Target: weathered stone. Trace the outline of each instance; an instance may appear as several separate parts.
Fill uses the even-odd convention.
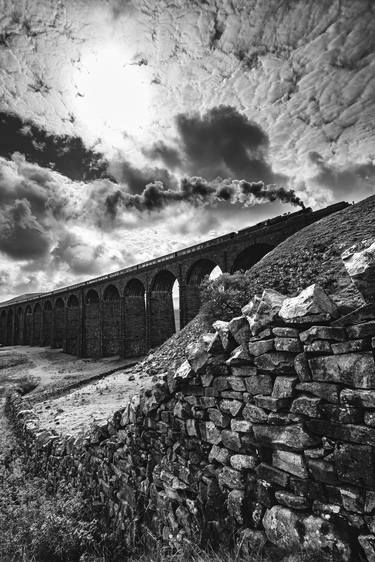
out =
[[[276,327],[272,328],[272,333],[276,336],[284,338],[298,338],[299,336],[299,332],[297,329],[288,327]]]
[[[309,344],[304,346],[304,352],[307,354],[321,355],[322,354],[328,354],[332,352],[331,343],[327,341],[323,340],[317,340]]]
[[[304,479],[308,478],[308,473],[304,459],[301,454],[294,453],[290,451],[274,450],[272,458],[272,463],[274,467],[294,475],[300,478]]]
[[[237,452],[241,452],[242,447],[241,444],[241,440],[239,434],[239,433],[227,430],[223,430],[221,433],[221,438],[224,446],[229,449]]]
[[[300,396],[293,401],[291,408],[291,412],[297,414],[301,414],[306,416],[315,418],[319,417],[320,413],[319,409],[319,405],[321,401],[320,398],[304,396]]]
[[[289,482],[289,474],[272,466],[268,465],[264,463],[262,463],[257,466],[255,470],[258,478],[285,488]]]
[[[252,334],[256,335],[265,328],[267,328],[276,316],[280,309],[285,298],[285,297],[276,291],[271,289],[265,289],[262,294],[261,298],[255,296],[249,304],[242,309],[242,313],[247,317]]]
[[[313,326],[308,329],[300,333],[299,336],[301,341],[306,344],[310,344],[317,340],[327,340],[335,342],[342,342],[346,336],[345,329],[341,327],[321,326]]]
[[[207,362],[209,357],[208,349],[212,343],[215,336],[214,334],[203,334],[198,341],[189,344],[186,348],[186,354],[187,360],[195,373],[199,373],[203,369]]]
[[[227,355],[223,354],[224,355],[210,356],[207,362],[205,372],[207,374],[214,375],[214,377],[219,377],[228,375],[229,369],[227,365],[226,366]]]
[[[207,373],[203,372],[200,376],[203,388],[204,387],[209,387],[211,384],[214,378],[214,375],[210,373]]]
[[[225,349],[223,347],[220,335],[217,331],[213,336],[211,340],[208,344],[206,349],[210,357],[219,356],[220,356],[225,353]],[[208,335],[209,334],[204,334],[203,337]],[[208,341],[208,339],[206,336],[206,341]]]
[[[303,392],[307,392],[319,397],[329,402],[334,403],[339,403],[339,398],[340,388],[337,384],[313,382],[304,382],[296,385],[296,390]]]
[[[363,416],[361,410],[354,406],[346,404],[345,405],[321,404],[320,409],[321,416],[330,420],[331,421],[336,421],[345,424],[362,424]]]
[[[287,374],[294,373],[294,355],[287,352],[278,352],[270,352],[259,356],[254,359],[254,363],[260,370],[267,371],[277,372],[280,374]]]
[[[247,348],[247,344],[243,344],[233,350],[230,357],[226,362],[227,365],[231,367],[250,365],[253,363],[253,359],[250,356]]]
[[[242,392],[246,390],[244,379],[240,377],[230,376],[227,379],[230,387],[232,390]]]
[[[174,375],[174,379],[186,379],[190,378],[194,376],[194,371],[193,371],[189,361],[185,360],[177,370]]]
[[[231,332],[229,328],[229,322],[218,320],[213,323],[213,328],[219,335],[222,347],[226,353],[230,353],[236,346],[236,342],[237,343],[233,337]]]
[[[309,507],[310,503],[305,497],[296,495],[286,491],[279,490],[275,492],[275,497],[278,503],[286,507],[297,510],[305,510]]]
[[[343,443],[336,446],[333,455],[333,459],[340,482],[345,482],[366,488],[371,487],[375,487],[375,457],[373,447],[362,445],[355,445],[347,443]]]
[[[267,510],[263,520],[263,524],[268,540],[275,545],[283,549],[289,553],[296,553],[302,550],[323,554],[325,560],[332,560],[335,558],[341,562],[349,562],[351,555],[351,550],[349,544],[342,539],[339,533],[335,528],[333,523],[313,515],[307,516],[296,513],[288,508],[274,505],[271,509]]]
[[[238,454],[231,456],[230,461],[231,466],[236,470],[251,469],[253,470],[257,465],[259,463],[259,459],[257,455],[247,455]]]
[[[261,408],[255,405],[251,404],[246,404],[243,410],[242,414],[245,419],[253,423],[263,423],[267,421],[268,419],[268,414]]]
[[[313,284],[302,291],[298,296],[285,299],[279,312],[279,316],[285,321],[288,322],[308,316],[326,314],[333,318],[337,318],[338,314],[336,305],[319,285]]]
[[[282,351],[294,353],[298,353],[302,351],[302,346],[298,338],[294,338],[276,337],[274,340],[274,347],[276,351]]]
[[[247,433],[252,432],[252,428],[253,424],[250,422],[246,420],[242,420],[232,419],[231,422],[231,430],[234,431],[241,433]]]
[[[273,426],[257,424],[253,426],[254,436],[257,442],[264,446],[284,446],[294,450],[302,450],[308,447],[312,447],[319,444],[320,440],[315,437],[311,436],[305,432],[301,424],[286,426]]]
[[[201,396],[199,397],[198,398],[198,406],[203,409],[214,408],[217,404],[216,398],[215,397]]]
[[[228,325],[229,330],[233,337],[236,342],[240,345],[245,344],[249,341],[251,334],[250,327],[246,317],[241,315],[240,317],[236,317],[231,320]]]
[[[359,291],[367,303],[375,302],[375,239],[368,239],[354,245],[345,251],[341,256],[348,273]]]
[[[358,541],[364,552],[366,557],[367,562],[375,562],[375,537],[372,533],[367,535],[359,535],[358,537]]]
[[[300,381],[303,382],[307,382],[311,380],[311,373],[307,358],[305,354],[303,353],[299,353],[301,354],[296,355],[294,359],[294,368]]]
[[[344,487],[340,489],[341,498],[344,509],[350,512],[358,513],[360,514],[364,512],[364,495],[363,491],[359,490],[358,488],[348,487]]]
[[[370,427],[375,427],[375,411],[366,411],[364,414],[364,424]]]
[[[271,394],[273,387],[273,383],[271,375],[265,374],[259,374],[245,378],[245,382],[247,391],[252,395],[262,394],[263,395],[267,395]]]
[[[219,486],[222,487],[227,487],[233,489],[241,490],[245,488],[245,482],[244,477],[241,471],[236,470],[230,467],[224,466],[220,472],[218,476]]]
[[[246,528],[239,533],[238,544],[240,548],[240,554],[250,561],[254,557],[254,553],[257,554],[261,552],[265,545],[267,541],[267,537],[263,531]]]
[[[252,366],[249,365],[245,366],[235,366],[231,367],[231,371],[233,376],[238,377],[247,377],[254,376],[257,374],[257,370],[255,366]]]
[[[221,433],[220,429],[218,429],[214,423],[210,421],[206,422],[202,422],[201,421],[200,428],[203,423],[205,427],[205,431],[203,435],[201,430],[201,435],[202,439],[212,444],[213,444],[217,445],[221,440]]]
[[[210,409],[209,408],[208,413],[210,419],[217,427],[224,428],[228,426],[230,422],[230,418],[227,414],[223,414],[220,410],[216,409]]]
[[[370,408],[375,408],[375,392],[372,390],[363,390],[343,389],[340,395],[340,402],[344,404],[348,404],[359,407]]]
[[[186,422],[186,430],[188,435],[192,437],[194,437],[198,436],[198,425],[195,419],[187,419]]]
[[[290,402],[289,398],[276,398],[269,396],[260,395],[256,395],[254,398],[255,403],[258,407],[262,408],[276,412],[276,411],[281,410],[288,407]]]
[[[369,490],[366,491],[364,510],[366,514],[371,513],[375,510],[375,491]]]
[[[236,416],[241,410],[243,406],[243,403],[237,400],[232,400],[224,399],[220,401],[219,407],[221,411],[232,416]]]
[[[274,346],[274,342],[273,338],[268,340],[263,340],[253,341],[248,343],[248,347],[250,355],[257,356],[261,355],[268,352],[272,350]]]
[[[306,425],[308,430],[319,435],[324,435],[328,438],[341,441],[345,441],[353,443],[359,443],[365,445],[375,446],[375,429],[365,426],[359,426],[351,424],[342,424],[335,422],[331,422],[327,420],[306,420]]]
[[[356,340],[350,340],[350,341],[332,344],[332,351],[335,355],[338,354],[342,354],[369,350],[370,346],[368,340],[364,339],[360,339]]]
[[[317,447],[319,448],[308,449],[304,451],[305,458],[308,458],[319,459],[324,457],[326,453],[324,447]]]
[[[359,339],[375,335],[375,320],[373,320],[368,322],[347,327],[346,330],[349,338],[354,339]]]
[[[268,416],[268,425],[274,425],[285,426],[303,422],[303,419],[300,415],[298,415],[288,412],[270,412]]]
[[[361,353],[345,354],[335,356],[309,358],[309,364],[312,374],[313,381],[335,382],[352,386],[359,388],[375,388],[375,365],[374,358],[371,352],[365,352]]]
[[[228,388],[229,388],[229,384],[227,380],[227,377],[219,376],[215,378],[214,379],[212,385],[215,390],[219,391],[219,392]]]
[[[220,396],[224,399],[240,401],[244,400],[243,399],[243,393],[241,392],[231,390],[227,390],[225,391],[221,391]]]
[[[322,459],[318,459],[308,458],[307,460],[309,469],[312,475],[315,480],[329,484],[335,485],[337,482],[337,477],[336,473],[335,468],[332,464]]]
[[[208,459],[210,463],[214,460],[221,464],[225,465],[229,463],[230,454],[229,452],[226,448],[215,445],[211,448]]]
[[[297,382],[297,377],[287,376],[277,376],[275,379],[272,393],[272,397],[277,398],[288,398],[292,397],[294,387]]]
[[[244,523],[243,510],[244,512],[244,492],[241,490],[233,490],[228,494],[227,503],[227,507],[229,515],[233,517],[238,524],[241,525]]]

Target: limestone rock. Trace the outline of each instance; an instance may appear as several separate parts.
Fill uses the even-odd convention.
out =
[[[375,239],[366,240],[351,247],[343,253],[341,257],[349,275],[366,302],[375,302]]]
[[[251,340],[248,344],[248,347],[250,355],[254,356],[258,356],[268,352],[272,350],[273,349],[274,341],[273,339],[270,339],[266,340],[260,340],[251,342]]]
[[[255,424],[253,427],[254,435],[257,442],[263,446],[282,446],[287,447],[293,450],[302,450],[308,447],[312,447],[318,444],[320,440],[313,436],[311,436],[305,432],[302,425],[298,424],[287,426],[275,426]]]
[[[337,318],[338,314],[336,305],[319,285],[313,284],[302,291],[298,296],[285,299],[278,315],[286,322],[290,322],[296,319],[302,319],[303,317],[315,315],[327,315],[333,318]]]
[[[224,487],[223,486],[234,489],[241,490],[245,488],[245,483],[243,473],[230,467],[225,466],[219,474],[218,478],[220,487]]]
[[[213,323],[213,327],[215,331],[219,334],[219,337],[221,341],[222,346],[225,352],[229,353],[231,351],[236,347],[236,343],[229,328],[229,322],[222,321],[218,320]]]
[[[345,338],[345,332],[344,328],[340,327],[322,326],[313,326],[308,329],[300,333],[299,337],[302,342],[306,344],[310,344],[317,340],[326,340],[338,342],[342,342]]]
[[[362,548],[365,554],[366,558],[368,562],[375,562],[375,537],[372,533],[368,535],[362,535],[358,536],[358,541]]]
[[[365,352],[361,353],[355,353],[324,357],[316,357],[308,360],[312,375],[313,381],[331,382],[345,384],[358,388],[369,389],[375,389],[375,365],[374,358],[371,352]]]
[[[272,463],[274,467],[281,470],[289,473],[299,478],[304,479],[308,478],[308,473],[304,459],[301,454],[290,452],[292,451],[274,450],[272,458]]]
[[[268,418],[268,414],[265,411],[265,410],[255,405],[251,404],[246,404],[245,408],[243,410],[242,414],[245,419],[253,423],[263,423],[267,422]]]
[[[302,382],[306,382],[311,380],[311,373],[306,355],[305,353],[301,353],[297,355],[296,356],[294,360],[294,367],[300,381]]]
[[[249,324],[245,316],[239,316],[241,317],[236,317],[231,320],[228,324],[228,328],[234,339],[239,345],[245,344],[250,340],[251,334]]]
[[[327,557],[321,559],[336,559],[342,562],[349,562],[351,555],[351,550],[349,544],[343,540],[332,522],[323,519],[317,516],[311,515],[307,517],[296,513],[290,509],[276,505],[267,511],[263,519],[263,524],[268,540],[275,545],[283,549],[289,553],[297,552],[302,550],[311,551],[322,554]]]
[[[230,463],[233,468],[237,470],[250,469],[254,469],[259,462],[259,458],[255,455],[250,455],[234,454],[230,459]]]
[[[294,355],[290,353],[284,352],[278,352],[270,352],[259,356],[254,359],[254,363],[260,370],[276,372],[280,374],[285,374],[294,373]]]
[[[252,334],[255,335],[259,334],[262,330],[270,325],[278,313],[286,297],[275,290],[269,289],[265,289],[262,294],[261,298],[255,296],[251,302],[242,309],[242,313],[247,317]]]
[[[245,379],[246,388],[248,393],[252,395],[259,395],[257,394],[267,395],[271,394],[273,386],[272,378],[271,375],[265,374],[261,374],[257,375],[251,376]]]
[[[277,376],[275,379],[272,393],[272,397],[277,398],[288,398],[292,397],[294,388],[297,382],[297,377],[289,376]]]
[[[244,522],[243,512],[244,496],[245,496],[244,491],[235,489],[231,491],[228,495],[227,501],[227,505],[228,513],[235,519],[238,524],[242,525]]]
[[[174,375],[174,379],[187,379],[193,376],[194,374],[190,364],[189,361],[185,360],[177,370]]]
[[[199,373],[207,363],[209,356],[208,349],[210,345],[215,337],[215,334],[203,334],[197,341],[189,344],[186,349],[186,354],[187,360],[195,373]]]

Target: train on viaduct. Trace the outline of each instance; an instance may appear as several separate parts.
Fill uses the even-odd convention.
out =
[[[62,348],[64,352],[78,356],[95,358],[119,355],[123,357],[134,357],[144,355],[149,349],[159,346],[173,334],[176,328],[172,294],[172,287],[177,279],[179,285],[180,319],[181,328],[185,325],[198,313],[200,305],[199,287],[203,279],[218,265],[224,273],[249,269],[278,244],[307,225],[346,207],[347,203],[342,202],[317,211],[307,209],[270,219],[239,231],[230,233],[155,259],[71,286],[27,298],[0,303],[0,344],[5,345],[29,345]]]

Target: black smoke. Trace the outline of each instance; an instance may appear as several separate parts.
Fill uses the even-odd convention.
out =
[[[250,120],[233,107],[223,105],[212,108],[202,115],[198,113],[176,115],[176,126],[178,134],[175,148],[159,142],[147,151],[148,157],[160,160],[169,167],[179,168],[184,174],[202,176],[212,181],[217,177],[223,177],[262,181],[267,184],[274,183],[283,183],[287,180],[286,176],[275,173],[267,160],[268,156],[269,140],[267,135],[260,126]]]
[[[134,195],[118,190],[107,196],[105,203],[107,212],[112,218],[116,217],[119,208],[134,209],[140,212],[149,211],[147,212],[160,211],[170,205],[184,202],[196,206],[214,206],[220,203],[240,204],[244,206],[249,206],[278,200],[305,208],[303,202],[298,198],[293,190],[272,184],[267,186],[262,182],[249,182],[244,180],[236,181],[217,179],[211,182],[199,177],[192,177],[182,179],[178,190],[170,190],[161,182],[155,182],[147,185],[142,193]]]

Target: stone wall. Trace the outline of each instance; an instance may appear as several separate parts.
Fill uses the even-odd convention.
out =
[[[65,476],[84,489],[117,537],[132,548],[141,535],[151,543],[162,542],[173,548],[184,544],[211,541],[215,546],[237,542],[245,552],[262,549],[279,553],[294,553],[294,561],[302,551],[319,551],[319,560],[375,560],[375,303],[370,303],[341,318],[335,305],[319,287],[312,285],[295,298],[286,298],[274,291],[266,291],[243,309],[243,315],[228,322],[215,322],[215,333],[206,334],[186,349],[187,361],[176,370],[160,375],[153,388],[136,396],[105,424],[80,437],[59,436],[41,427],[28,401],[14,393],[7,398],[7,410],[24,442],[34,467],[53,481]]]

